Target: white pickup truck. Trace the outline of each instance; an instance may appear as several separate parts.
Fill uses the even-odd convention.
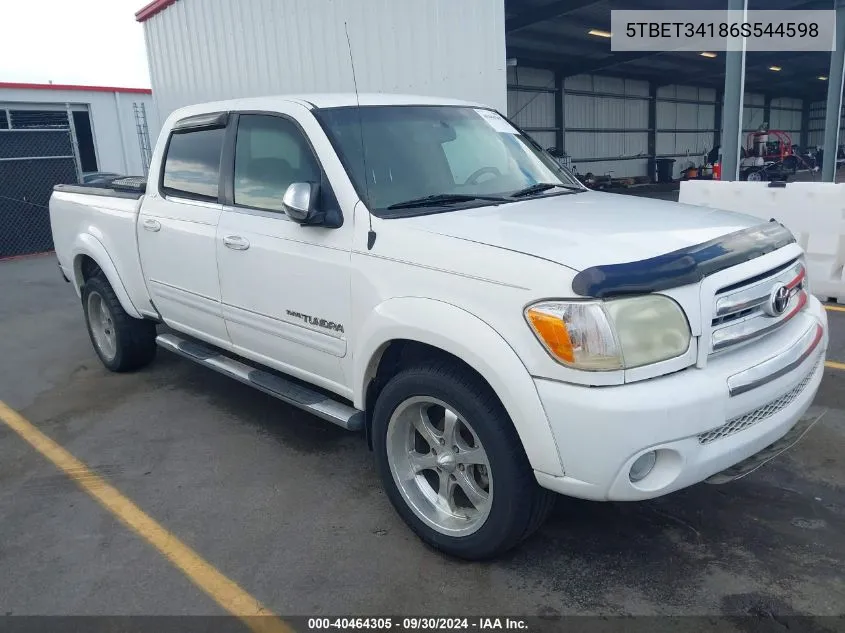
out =
[[[493,556],[518,543],[540,525],[557,493],[593,500],[643,500],[706,480],[716,483],[742,476],[796,441],[814,421],[805,414],[821,381],[828,337],[825,311],[808,289],[802,249],[782,225],[732,213],[588,190],[515,126],[485,106],[443,99],[384,95],[316,95],[235,100],[184,107],[168,117],[155,149],[147,183],[126,179],[99,186],[57,186],[49,207],[60,271],[79,294],[94,349],[110,371],[130,371],[151,363],[158,345],[355,432],[365,433],[386,492],[399,514],[421,538],[438,548],[469,560]]]

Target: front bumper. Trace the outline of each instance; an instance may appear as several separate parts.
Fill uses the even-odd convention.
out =
[[[599,500],[637,500],[657,497],[713,477],[763,452],[753,465],[754,469],[782,449],[781,442],[809,408],[821,381],[828,338],[826,316],[820,303],[813,298],[805,311],[777,333],[735,351],[711,357],[705,369],[690,368],[664,377],[613,387],[587,387],[535,378],[537,389],[550,422],[563,466],[564,477],[534,471],[538,481],[544,487],[571,496]],[[731,393],[729,384],[736,384],[736,376],[747,377],[749,368],[777,366],[771,359],[782,357],[789,371],[771,374],[771,378],[745,391]],[[628,474],[634,462],[647,451],[656,451],[656,465],[646,477],[634,484]],[[815,339],[810,353],[796,359],[794,346],[798,341]],[[812,336],[821,328],[821,337]]]

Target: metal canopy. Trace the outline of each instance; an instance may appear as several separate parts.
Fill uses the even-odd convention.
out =
[[[720,89],[724,86],[725,70],[725,52],[718,51],[715,58],[705,58],[694,52],[630,53],[611,53],[609,39],[588,35],[590,29],[609,30],[611,9],[680,9],[693,7],[677,0],[505,0],[507,53],[509,58],[517,58],[517,65],[551,69],[565,76],[591,73],[651,81],[658,85],[678,83],[680,76],[684,78],[682,83]],[[762,93],[774,98],[789,97],[818,101],[824,99],[827,91],[827,81],[819,80],[818,76],[828,76],[831,55],[826,52],[748,52],[746,59],[746,91]],[[834,9],[834,0],[749,0],[749,10],[801,9]],[[718,10],[727,8],[728,0],[699,0],[693,8]],[[782,70],[777,72],[769,70],[769,66],[779,66]]]

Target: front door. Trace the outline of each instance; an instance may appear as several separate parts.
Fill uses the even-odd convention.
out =
[[[218,198],[220,163],[225,132],[225,119],[209,126],[193,128],[189,125],[174,130],[168,142],[162,164],[163,173],[158,190],[146,197],[142,205],[137,230],[141,262],[151,299],[166,323],[175,329],[225,347],[230,345],[222,315],[219,282],[217,271],[216,231],[222,208]]]
[[[302,226],[290,220],[282,210],[282,197],[292,182],[316,182],[321,184],[321,204],[337,205],[324,172],[303,131],[294,118],[281,114],[239,114],[232,123],[237,125],[231,180],[231,200],[226,200],[217,231],[217,250],[223,314],[235,351],[245,356],[340,393],[345,393],[348,383],[343,374],[341,360],[347,353],[347,331],[350,317],[350,254],[352,238],[351,217],[339,228],[333,229],[316,226]],[[303,107],[291,103],[290,108],[298,108],[309,116]]]

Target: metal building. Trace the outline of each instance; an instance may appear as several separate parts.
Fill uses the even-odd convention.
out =
[[[203,101],[273,94],[354,91],[352,59],[359,91],[427,94],[479,101],[505,110],[504,0],[412,0],[216,0],[212,2],[193,0],[156,0],[135,15],[143,23],[152,85],[161,120],[179,106]]]
[[[52,248],[47,205],[54,184],[82,182],[97,173],[144,174],[149,163],[151,139],[158,133],[159,123],[149,89],[43,84],[0,83],[0,257],[5,257],[46,251]]]
[[[360,90],[440,95],[483,102],[504,112],[545,147],[555,147],[581,173],[654,179],[658,160],[674,161],[674,178],[690,165],[701,164],[705,153],[726,144],[723,128],[737,132],[730,145],[739,152],[736,141],[765,124],[790,135],[792,143],[804,148],[837,142],[824,128],[836,126],[837,113],[827,116],[826,97],[840,109],[843,66],[831,63],[837,57],[825,52],[748,53],[735,81],[726,83],[727,53],[710,51],[613,53],[610,49],[610,14],[613,9],[689,9],[681,0],[331,0],[155,0],[135,15],[144,27],[156,102],[161,120],[175,108],[189,103],[230,97],[320,91],[350,91],[354,88],[344,26],[348,29]],[[845,17],[845,0],[699,0],[695,9],[725,10],[730,7],[800,11],[837,8]],[[726,85],[736,87],[725,108]]]

